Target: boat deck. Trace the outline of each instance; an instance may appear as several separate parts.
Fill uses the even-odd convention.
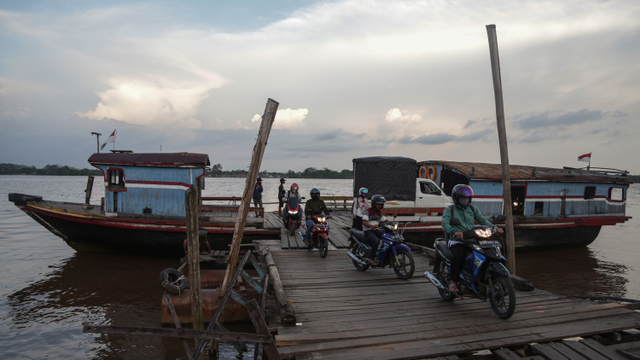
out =
[[[496,358],[517,359],[514,348],[536,343],[540,353],[562,350],[568,354],[596,352],[598,356],[582,357],[588,359],[620,359],[596,351],[583,342],[557,342],[567,338],[582,337],[640,327],[640,313],[628,309],[621,304],[574,300],[537,289],[529,292],[517,291],[517,306],[514,316],[508,320],[501,320],[495,316],[489,304],[475,299],[466,299],[444,302],[436,289],[422,274],[429,268],[430,257],[414,252],[416,271],[412,278],[405,281],[398,279],[391,269],[370,269],[364,272],[357,271],[343,249],[331,251],[325,259],[321,259],[316,251],[281,250],[277,240],[259,242],[262,247],[269,247],[282,281],[284,290],[295,311],[297,326],[276,326],[277,334],[275,339],[282,358],[311,359],[395,359],[445,357],[452,359],[482,350],[491,350]]]

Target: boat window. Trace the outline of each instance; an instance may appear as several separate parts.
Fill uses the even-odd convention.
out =
[[[594,199],[595,197],[596,191],[596,187],[594,186],[586,186],[585,189],[584,194],[584,198],[585,200]]]
[[[534,215],[543,215],[544,203],[545,202],[537,201],[534,204]]]
[[[610,187],[608,196],[609,200],[614,201],[622,201],[625,199],[624,194],[624,189],[620,187]]]
[[[125,183],[124,178],[123,171],[119,169],[109,169],[108,172],[108,186],[109,190],[115,191],[124,190],[125,188]]]

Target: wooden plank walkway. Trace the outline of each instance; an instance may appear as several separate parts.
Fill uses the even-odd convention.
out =
[[[333,250],[337,248],[347,248],[349,245],[349,232],[344,229],[351,227],[352,221],[350,213],[344,211],[337,213],[328,220],[330,227],[329,238],[330,242],[329,249]],[[281,249],[305,249],[307,248],[297,232],[300,231],[304,234],[306,231],[306,225],[303,223],[300,229],[293,235],[289,235],[287,230],[283,226],[281,218],[275,213],[265,213],[264,227],[280,229],[281,237]]]
[[[461,355],[478,350],[497,349],[534,343],[540,343],[640,327],[640,313],[625,308],[618,304],[574,300],[540,290],[528,292],[517,291],[517,309],[511,320],[497,319],[488,303],[473,299],[456,300],[452,302],[442,301],[435,287],[422,275],[429,267],[429,257],[413,252],[417,268],[413,278],[405,281],[398,279],[391,269],[370,269],[365,272],[356,271],[345,250],[332,250],[324,260],[316,252],[284,251],[271,247],[286,295],[293,305],[297,318],[297,326],[277,328],[276,340],[279,351],[283,358],[311,359],[371,359],[424,358]],[[568,344],[575,353],[575,344]],[[505,350],[505,356],[511,355]]]

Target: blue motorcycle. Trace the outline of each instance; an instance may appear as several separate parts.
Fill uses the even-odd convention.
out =
[[[384,231],[379,243],[378,249],[376,253],[378,260],[379,268],[391,267],[399,278],[405,280],[411,278],[415,270],[415,263],[410,250],[407,246],[403,244],[404,239],[402,235],[397,232],[399,223],[391,221],[379,224],[379,229]],[[372,266],[368,261],[368,254],[371,248],[365,242],[364,232],[354,229],[350,229],[350,252],[347,253],[352,260],[355,267],[360,271],[365,271]]]
[[[451,261],[452,255],[445,239],[437,239],[433,245],[436,252],[436,259],[432,275],[428,270],[424,274],[437,288],[443,300],[451,301],[456,297],[474,297],[486,302],[488,298],[495,314],[502,319],[508,319],[513,315],[516,305],[516,299],[514,287],[509,277],[510,273],[505,266],[506,261],[501,252],[501,245],[499,241],[490,239],[495,237],[497,231],[489,227],[481,225],[463,233],[465,238],[474,240],[469,246],[469,254],[465,259],[465,264],[460,274],[457,294],[449,292],[448,287],[450,281]],[[451,225],[460,225],[459,219],[451,219]]]

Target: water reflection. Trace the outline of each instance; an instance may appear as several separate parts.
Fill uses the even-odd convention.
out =
[[[517,275],[523,278],[532,280],[537,288],[568,296],[586,296],[590,297],[601,296],[624,297],[626,293],[627,278],[629,269],[624,265],[599,259],[594,251],[587,247],[580,247],[576,248],[558,248],[520,252],[516,254]]]

